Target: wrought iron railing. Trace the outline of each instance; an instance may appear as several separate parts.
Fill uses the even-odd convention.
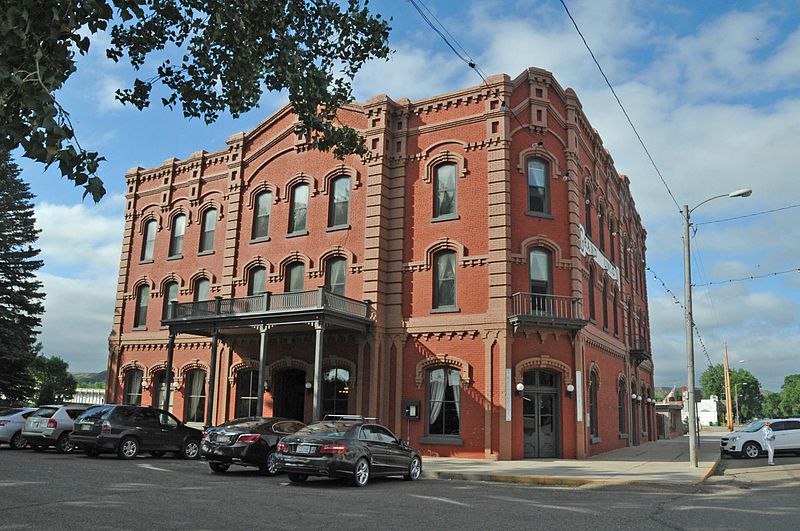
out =
[[[536,294],[519,292],[512,295],[512,315],[517,316],[525,316],[571,320],[584,320],[581,301],[578,297]]]

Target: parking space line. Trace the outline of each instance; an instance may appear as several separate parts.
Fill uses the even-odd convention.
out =
[[[447,498],[430,496],[426,496],[410,494],[409,496],[421,499],[437,501],[444,503],[452,504],[454,505],[466,507],[471,507],[471,505],[453,500]]]

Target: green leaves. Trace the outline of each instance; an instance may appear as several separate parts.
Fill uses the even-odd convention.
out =
[[[111,24],[111,43],[105,55],[115,63],[126,58],[134,69],[149,73],[116,93],[118,99],[141,110],[149,106],[154,85],[162,85],[169,94],[160,101],[169,108],[180,106],[184,116],[214,122],[223,111],[235,117],[256,107],[264,91],[286,90],[301,124],[297,131],[314,147],[341,156],[366,153],[362,138],[351,128],[334,125],[336,111],[351,100],[351,80],[368,59],[388,57],[388,22],[369,12],[366,1],[302,0],[98,0],[15,0],[0,17],[0,119],[5,125],[0,147],[11,150],[22,145],[26,156],[48,165],[56,161],[62,174],[98,201],[105,192],[97,174],[102,157],[79,146],[68,112],[59,105],[54,95],[75,70],[74,53],[86,54],[91,46],[87,34],[104,30]],[[165,50],[181,59],[173,64],[168,58],[153,66],[147,60]]]

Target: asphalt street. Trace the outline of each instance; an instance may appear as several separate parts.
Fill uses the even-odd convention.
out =
[[[353,488],[340,481],[319,479],[300,485],[291,485],[284,476],[260,477],[253,469],[234,469],[223,475],[212,474],[205,463],[171,458],[140,457],[127,462],[108,455],[93,460],[80,454],[70,455],[13,451],[3,446],[0,450],[0,529],[221,529],[244,528],[283,529],[556,529],[575,528],[600,529],[800,529],[800,457],[783,458],[777,467],[766,467],[764,458],[753,461],[723,460],[719,475],[700,487],[637,486],[596,488],[533,487],[498,483],[434,480],[407,482],[400,479],[373,480],[365,489]]]

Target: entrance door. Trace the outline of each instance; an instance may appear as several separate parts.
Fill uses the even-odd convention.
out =
[[[305,389],[305,372],[298,369],[286,369],[276,373],[274,379],[273,404],[273,416],[292,419],[304,422]]]
[[[523,420],[524,458],[535,458],[560,457],[560,429],[561,423],[559,397],[559,374],[544,370],[530,370],[523,374]]]

